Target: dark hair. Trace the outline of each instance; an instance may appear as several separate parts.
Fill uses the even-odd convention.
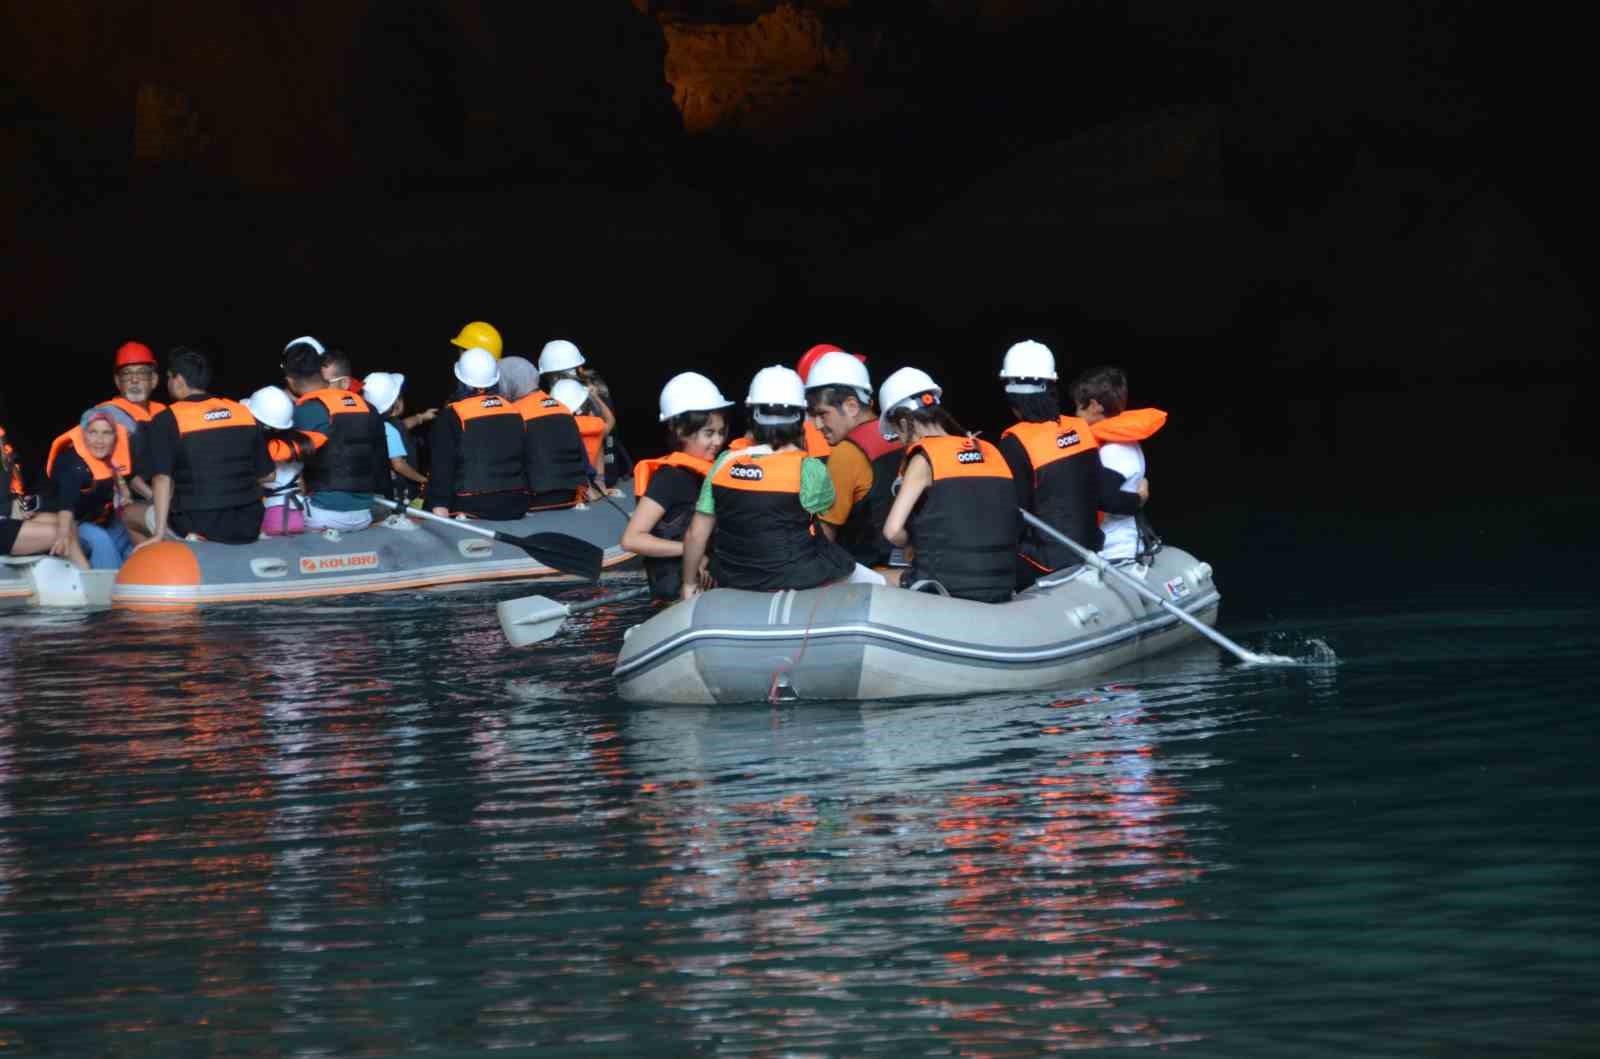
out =
[[[167,373],[181,377],[190,388],[203,392],[207,391],[211,381],[212,369],[206,353],[188,347],[180,346],[169,351],[167,362]]]
[[[540,389],[547,393],[551,392],[556,382],[569,377],[582,380],[575,369],[566,369],[562,371],[542,373],[539,377]]]
[[[1128,400],[1128,383],[1125,373],[1117,367],[1102,366],[1087,370],[1078,376],[1072,385],[1072,395],[1076,406],[1080,409],[1092,400],[1099,402],[1103,411],[1108,417],[1119,414],[1126,409]]]
[[[890,414],[889,422],[906,442],[910,440],[910,430],[901,426],[902,422],[919,425],[937,425],[948,434],[955,436],[965,436],[967,432],[941,404],[919,405],[911,409],[899,408]]]
[[[876,408],[874,403],[870,398],[863,402],[859,393],[855,387],[840,385],[828,385],[809,390],[806,393],[809,410],[824,406],[842,410],[846,399],[855,399],[866,411]]]
[[[1041,380],[1045,391],[1038,393],[1006,393],[1006,399],[1010,407],[1022,422],[1048,422],[1056,420],[1060,414],[1060,404],[1058,391],[1055,383]]]
[[[285,354],[283,364],[284,373],[289,378],[298,380],[309,379],[321,380],[322,355],[308,345],[297,344],[290,347]]]
[[[727,423],[727,417],[723,410],[693,410],[672,417],[665,422],[670,446],[674,451],[681,450],[686,442],[708,424],[712,415],[723,416],[725,427]]]
[[[322,368],[332,367],[336,375],[348,377],[351,375],[352,365],[349,355],[341,350],[328,350],[321,358],[319,365],[319,375]]]
[[[771,446],[774,450],[790,444],[803,446],[805,435],[803,415],[792,422],[773,424],[760,423],[752,414],[750,426],[750,432],[755,444]],[[774,406],[758,405],[750,407],[751,412],[767,415],[780,415],[793,410],[786,406]]]

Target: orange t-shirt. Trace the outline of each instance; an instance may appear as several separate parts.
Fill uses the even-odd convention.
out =
[[[847,520],[853,507],[866,497],[874,481],[873,468],[862,449],[857,444],[842,444],[833,448],[826,461],[827,470],[835,491],[835,503],[818,518],[833,526],[842,526]]]

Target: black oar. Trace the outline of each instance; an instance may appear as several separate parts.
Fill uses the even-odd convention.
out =
[[[377,501],[406,516],[434,522],[490,538],[520,548],[536,560],[556,570],[590,581],[598,581],[603,567],[604,550],[596,545],[566,534],[544,532],[521,536],[474,525],[469,522],[437,515],[425,510],[413,508],[383,497],[376,497]]]

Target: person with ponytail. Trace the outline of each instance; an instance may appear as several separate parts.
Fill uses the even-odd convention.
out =
[[[1012,597],[1020,524],[1010,470],[1000,452],[989,443],[967,435],[941,403],[942,389],[923,370],[907,367],[889,376],[880,387],[881,422],[885,433],[897,433],[906,445],[898,489],[884,526],[884,536],[893,545],[913,550],[910,567],[892,572],[896,583],[914,587],[920,582],[936,582],[952,597],[984,602],[1004,602]]]
[[[674,600],[681,594],[683,541],[705,479],[729,437],[726,410],[732,404],[709,378],[691,371],[674,376],[660,392],[660,421],[665,425],[671,450],[665,457],[638,461],[633,468],[636,505],[620,541],[622,549],[641,556],[654,598]]]

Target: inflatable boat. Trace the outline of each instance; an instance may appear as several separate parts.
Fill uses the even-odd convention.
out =
[[[1001,604],[984,604],[898,588],[839,583],[813,590],[764,593],[717,589],[663,611],[627,632],[614,671],[622,699],[639,704],[704,704],[804,700],[866,700],[957,695],[1059,686],[1195,641],[1201,632],[1115,578],[1082,566]],[[1117,568],[1202,623],[1214,626],[1220,601],[1210,566],[1178,548],[1163,547],[1148,564]]]
[[[116,572],[108,570],[81,570],[64,559],[42,555],[0,558],[0,612],[31,606],[56,607],[109,607]]]
[[[515,578],[547,578],[565,576],[520,548],[458,526],[392,515],[359,532],[311,532],[285,537],[268,537],[243,546],[200,541],[166,541],[137,550],[121,568],[111,592],[112,606],[142,610],[178,609],[223,602],[252,602],[335,596]],[[579,507],[532,513],[515,522],[471,521],[470,527],[521,537],[547,533],[566,534],[604,549],[603,567],[615,567],[634,557],[618,545],[632,502],[631,493],[601,502]]]

